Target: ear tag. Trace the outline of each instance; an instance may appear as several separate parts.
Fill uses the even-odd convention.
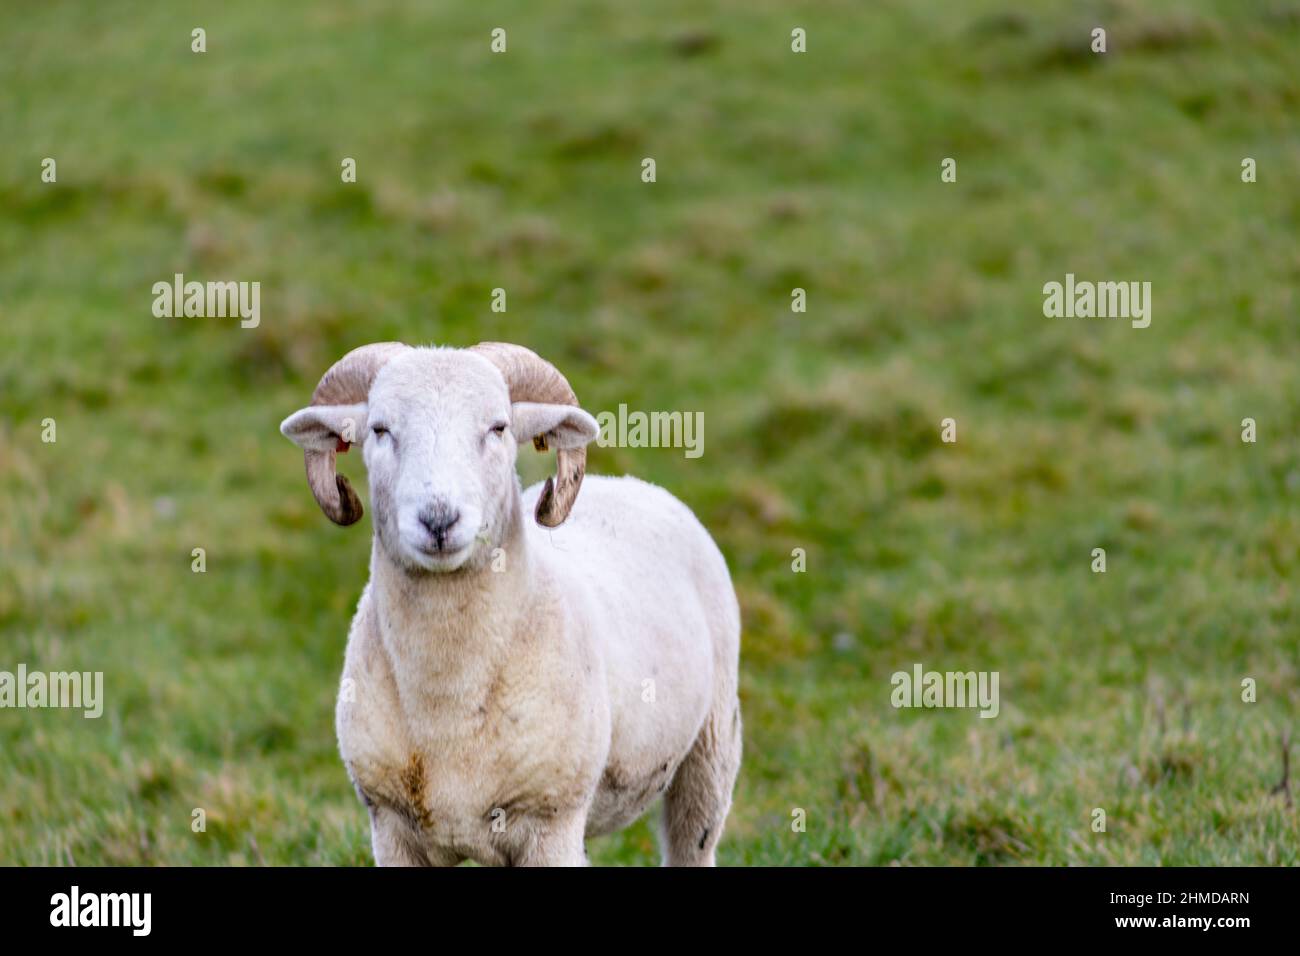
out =
[[[349,443],[339,437],[336,448],[336,452],[341,453],[347,453],[350,447]]]

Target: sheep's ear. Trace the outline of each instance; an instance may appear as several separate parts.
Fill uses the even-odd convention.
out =
[[[312,451],[347,451],[347,446],[359,443],[363,438],[368,415],[367,403],[348,405],[328,405],[310,406],[292,414],[281,423],[280,429],[283,435],[305,450]]]
[[[512,432],[517,441],[521,443],[532,440],[540,447],[552,447],[558,449],[569,449],[583,447],[599,435],[599,425],[589,413],[572,405],[517,402],[512,405]]]

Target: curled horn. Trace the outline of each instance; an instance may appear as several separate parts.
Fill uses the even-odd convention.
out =
[[[371,385],[379,370],[395,355],[407,348],[403,343],[389,342],[366,345],[352,350],[335,363],[323,376],[314,390],[311,405],[335,405],[360,403],[367,399]],[[336,450],[325,451],[306,450],[304,454],[307,481],[318,504],[329,519],[339,525],[346,526],[356,523],[363,515],[362,503],[347,478],[336,471]]]
[[[505,379],[512,402],[534,402],[578,406],[577,397],[564,376],[551,364],[527,348],[509,343],[483,342],[469,349],[494,363]],[[582,447],[573,449],[557,449],[557,474],[552,478],[548,478],[536,505],[535,518],[539,524],[549,527],[560,526],[568,516],[577,497],[585,473],[586,449]],[[547,448],[545,434],[534,437],[534,447],[542,452]]]

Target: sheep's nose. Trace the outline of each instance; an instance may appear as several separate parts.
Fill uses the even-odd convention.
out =
[[[441,502],[439,502],[425,507],[419,514],[419,519],[421,523],[433,539],[437,549],[441,550],[445,547],[446,537],[451,528],[460,520],[460,512]]]

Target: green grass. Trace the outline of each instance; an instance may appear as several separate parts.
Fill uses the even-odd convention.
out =
[[[358,864],[370,862],[366,822],[335,751],[332,712],[347,625],[367,572],[368,524],[343,532],[320,516],[278,424],[345,349],[384,338],[460,345],[500,338],[532,346],[565,370],[587,407],[702,410],[706,450],[592,449],[592,472],[631,472],[666,486],[695,509],[728,556],[744,612],[742,683],[747,752],[719,861],[730,864],[1300,863],[1298,814],[1270,791],[1282,775],[1279,732],[1296,724],[1300,662],[1297,245],[1300,228],[1300,3],[879,2],[610,4],[253,3],[50,2],[0,10],[0,668],[104,670],[107,710],[97,722],[66,711],[0,710],[0,862],[104,864]],[[1002,714],[892,709],[889,675],[918,661],[931,669],[1000,671]],[[1153,324],[1043,318],[1041,286],[1065,276],[1153,282]],[[262,282],[262,323],[152,317],[150,286],[173,275]],[[595,863],[656,862],[649,821],[590,845]],[[1110,53],[1088,53],[1088,30],[1108,27]],[[508,28],[509,53],[489,54],[488,32]],[[808,29],[809,53],[790,53],[791,27]],[[940,419],[958,419],[958,443],[939,442]],[[357,159],[359,183],[339,182],[342,157]],[[808,313],[790,313],[792,287],[808,289]],[[1107,548],[1107,574],[1089,572],[1091,548]],[[208,30],[208,53],[189,52],[192,27]],[[58,184],[39,182],[43,157],[57,158]],[[1259,183],[1240,182],[1242,157],[1258,160]],[[958,183],[940,183],[939,162],[958,159]],[[657,159],[658,183],[640,182],[641,157]],[[1258,420],[1258,444],[1238,440],[1245,416]],[[1242,678],[1258,680],[1258,703],[1240,701]],[[508,313],[488,308],[496,286],[509,291]],[[807,549],[807,573],[791,572],[791,549]],[[194,547],[207,549],[207,573],[190,572]],[[524,477],[544,475],[547,459],[529,455]],[[45,417],[57,419],[57,443],[40,442]],[[1091,832],[1092,809],[1106,809],[1107,833]],[[190,832],[192,809],[206,810],[207,832]]]

